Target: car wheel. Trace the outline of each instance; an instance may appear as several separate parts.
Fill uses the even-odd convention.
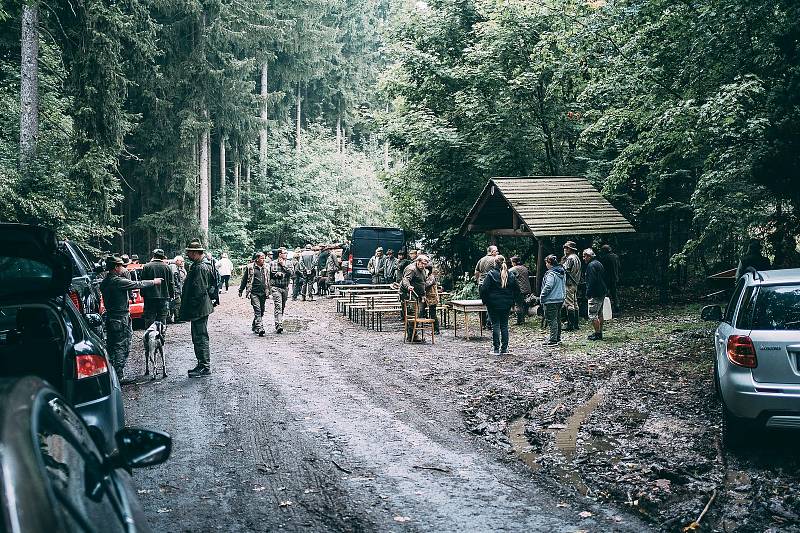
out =
[[[740,449],[745,446],[752,437],[752,431],[755,427],[749,420],[737,417],[731,413],[723,402],[722,407],[722,437],[723,445],[729,449],[733,450]]]

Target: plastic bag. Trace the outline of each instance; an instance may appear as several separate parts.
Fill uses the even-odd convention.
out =
[[[605,297],[603,303],[602,316],[604,321],[613,320],[613,315],[611,301],[609,297]]]

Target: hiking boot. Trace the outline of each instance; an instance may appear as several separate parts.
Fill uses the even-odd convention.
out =
[[[276,331],[279,335],[280,334],[283,332],[283,328],[282,324],[278,324],[277,326],[276,324]]]
[[[594,333],[588,336],[587,335],[587,339],[593,341],[602,340],[603,338],[602,333]]]
[[[489,354],[487,355],[495,356],[499,356],[500,354],[500,350],[498,349],[493,349],[487,353]]]
[[[261,337],[263,337],[265,336],[265,332],[264,328],[262,328],[258,331],[258,335]]]
[[[211,373],[210,368],[203,366],[199,365],[193,369],[188,371],[188,376],[191,378],[202,377],[209,376]]]

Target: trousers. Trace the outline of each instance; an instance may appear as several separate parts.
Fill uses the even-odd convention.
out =
[[[563,305],[563,302],[558,302],[556,303],[548,303],[544,304],[544,319],[549,329],[549,342],[559,342],[561,339],[561,332],[560,311]]]
[[[106,315],[106,341],[107,349],[110,361],[119,379],[123,378],[124,367],[129,356],[132,331],[130,314],[126,313],[122,315]]]
[[[564,306],[570,311],[578,311],[577,292],[577,285],[566,285]]]
[[[253,310],[254,317],[252,326],[253,330],[257,332],[263,329],[263,317],[265,310],[266,294],[260,293],[254,293],[250,292],[250,300]]]
[[[210,343],[208,331],[208,316],[191,321],[191,336],[198,365],[206,368],[210,368]]]
[[[288,288],[272,287],[271,295],[272,297],[274,309],[274,318],[276,327],[282,325],[284,312],[288,296]]]
[[[145,328],[149,327],[154,321],[159,321],[165,324],[167,323],[168,309],[169,304],[168,299],[162,298],[146,298],[144,302],[144,314]]]

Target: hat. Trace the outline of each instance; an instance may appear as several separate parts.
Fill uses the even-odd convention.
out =
[[[312,249],[312,245],[310,244],[306,244],[305,247],[306,250],[310,250]]]
[[[388,256],[388,254],[392,254],[394,253],[393,249],[389,248],[389,250],[388,248],[386,252]]]
[[[566,248],[576,251],[578,250],[576,243],[573,241],[568,241],[564,243],[563,247]]]
[[[197,251],[202,252],[206,251],[200,240],[196,238],[197,239],[193,239],[187,244],[186,249],[186,251]]]
[[[125,265],[124,261],[118,256],[113,255],[106,257],[105,261],[107,270],[113,270],[116,266],[121,265]]]
[[[152,251],[152,255],[154,258],[158,258],[162,259],[166,258],[166,254],[165,254],[164,250],[160,249],[161,248],[157,248]]]
[[[127,265],[131,263],[130,257],[126,254],[121,255],[121,259],[124,265]]]
[[[384,250],[381,246],[377,247],[375,251],[378,252],[378,251],[383,252]]]

